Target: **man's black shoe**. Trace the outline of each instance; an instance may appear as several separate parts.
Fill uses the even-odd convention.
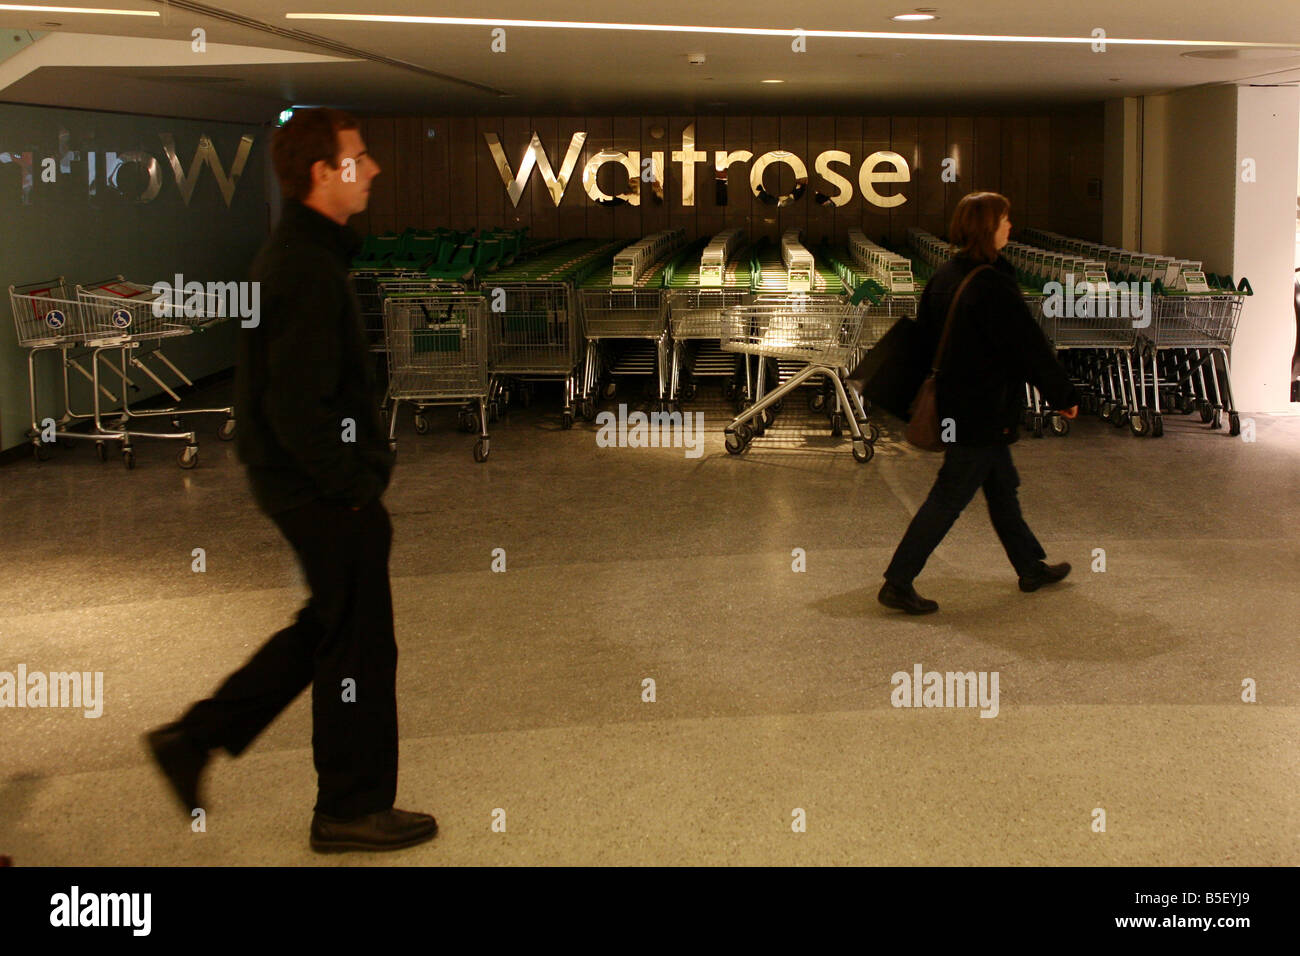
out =
[[[1022,592],[1032,592],[1044,585],[1058,582],[1066,577],[1071,571],[1071,565],[1065,562],[1049,566],[1040,561],[1038,567],[1031,575],[1019,577],[1019,587]]]
[[[906,589],[900,588],[886,581],[878,595],[878,600],[887,607],[903,610],[910,614],[916,615],[932,613],[938,610],[937,602],[923,598],[910,586]]]
[[[209,759],[207,751],[193,742],[177,722],[150,731],[145,737],[145,743],[156,763],[169,782],[187,817],[191,815],[192,810],[202,806],[198,790],[200,777]]]
[[[317,852],[376,851],[396,850],[423,843],[433,838],[437,832],[437,821],[431,815],[394,809],[390,809],[349,820],[338,819],[318,812],[314,815],[311,827],[311,848]]]

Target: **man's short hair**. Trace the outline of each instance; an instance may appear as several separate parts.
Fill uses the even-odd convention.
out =
[[[330,108],[316,108],[295,112],[286,124],[275,132],[271,147],[272,160],[284,199],[304,200],[312,190],[311,169],[315,162],[323,160],[336,169],[339,150],[338,135],[340,130],[360,129],[358,121],[348,113]]]

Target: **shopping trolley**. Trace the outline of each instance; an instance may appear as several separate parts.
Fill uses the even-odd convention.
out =
[[[384,299],[385,349],[388,357],[389,443],[395,451],[397,412],[402,401],[415,407],[413,422],[417,434],[426,434],[430,426],[424,411],[433,406],[460,405],[459,424],[462,430],[480,432],[472,453],[476,462],[485,462],[489,454],[488,411],[489,382],[486,311],[486,301],[476,292],[435,291],[391,294]]]
[[[168,416],[174,428],[181,429],[181,415],[222,415],[224,420],[218,429],[218,438],[227,442],[234,437],[236,426],[233,407],[181,407],[177,405],[159,409],[132,410],[125,394],[139,390],[128,376],[126,365],[144,374],[175,403],[181,402],[180,396],[160,373],[170,373],[178,383],[176,388],[193,386],[193,382],[162,350],[163,341],[200,333],[238,313],[237,283],[224,283],[225,292],[175,289],[172,296],[157,293],[154,286],[127,281],[121,275],[77,286],[77,295],[85,307],[88,323],[110,335],[117,333],[128,335],[132,344],[122,343],[121,367],[113,370],[122,379],[123,395],[121,419]]]
[[[1253,294],[1248,280],[1242,279],[1236,292],[1231,289],[1204,293],[1171,291],[1154,297],[1151,326],[1141,332],[1139,396],[1151,395],[1151,407],[1142,409],[1145,430],[1157,437],[1163,432],[1162,393],[1164,403],[1186,414],[1198,411],[1203,422],[1215,430],[1222,427],[1222,413],[1228,412],[1230,436],[1240,435],[1240,418],[1233,399],[1228,352],[1231,348],[1246,296]],[[1147,362],[1151,366],[1151,381],[1147,380]]]
[[[31,422],[27,436],[32,443],[36,460],[46,460],[49,454],[47,445],[60,439],[79,440],[90,438],[89,434],[67,430],[70,424],[94,418],[93,414],[72,411],[69,370],[75,371],[94,387],[99,388],[110,401],[116,402],[116,396],[98,381],[80,360],[87,354],[82,345],[86,338],[83,308],[80,302],[72,299],[64,278],[60,276],[53,279],[9,286],[11,309],[16,329],[17,344],[28,350],[29,407]],[[57,420],[49,420],[54,427],[43,427],[38,413],[36,357],[44,352],[57,353],[60,364],[63,400],[63,411]]]
[[[667,396],[672,403],[692,401],[696,395],[698,380],[706,378],[723,378],[723,399],[732,400],[738,396],[738,356],[723,351],[721,346],[725,309],[754,300],[746,278],[744,285],[738,287],[676,289],[668,292],[665,302],[671,340],[671,362]]]
[[[582,334],[580,320],[574,305],[574,289],[567,282],[536,282],[506,283],[493,283],[489,291],[492,299],[490,312],[490,360],[495,373],[525,382],[555,378],[562,380],[564,385],[563,427],[568,428],[573,425],[576,399],[576,370],[581,360]]]
[[[1047,339],[1056,349],[1075,353],[1063,360],[1074,379],[1087,390],[1089,404],[1094,405],[1103,419],[1119,427],[1128,423],[1138,435],[1143,422],[1135,382],[1132,358],[1137,342],[1137,332],[1128,308],[1106,308],[1097,310],[1106,314],[1085,316],[1060,314],[1048,316],[1043,297],[1030,297],[1028,301]],[[1056,410],[1051,413],[1049,422],[1052,432],[1063,435],[1068,432],[1068,421]],[[1035,416],[1031,424],[1035,435],[1041,437],[1043,430],[1042,410],[1034,391]]]
[[[587,288],[578,290],[586,346],[578,411],[579,417],[590,420],[595,418],[595,397],[602,368],[610,377],[602,396],[608,398],[615,394],[614,378],[624,376],[653,376],[656,383],[656,397],[660,402],[665,398],[667,377],[667,314],[663,288]],[[628,342],[620,352],[602,355],[601,344],[610,340],[624,340]]]
[[[725,308],[722,349],[759,358],[760,376],[764,359],[783,360],[804,365],[771,392],[760,394],[755,403],[742,410],[724,430],[726,450],[733,455],[747,451],[757,431],[756,426],[766,411],[814,376],[823,376],[832,383],[840,407],[854,411],[846,417],[852,437],[852,454],[859,463],[869,461],[874,453],[874,439],[860,428],[866,416],[857,395],[843,383],[858,346],[869,309],[849,303],[841,296],[794,294],[777,301],[758,301]]]

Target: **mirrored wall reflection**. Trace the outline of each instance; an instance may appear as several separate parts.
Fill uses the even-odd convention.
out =
[[[801,198],[806,191],[808,182],[807,168],[799,157],[791,152],[783,150],[766,152],[756,160],[751,167],[750,180],[751,188],[755,197],[765,204],[779,207],[785,207]],[[770,166],[778,163],[788,165],[795,175],[795,182],[792,192],[784,194],[773,194],[764,187],[764,174]]]
[[[23,205],[31,205],[44,197],[54,201],[120,199],[135,204],[150,203],[161,194],[165,182],[158,156],[143,144],[132,148],[97,150],[93,129],[76,134],[61,127],[52,146],[34,145],[28,149],[0,151],[0,187],[8,196],[17,192]],[[205,168],[209,170],[226,207],[231,207],[239,180],[247,165],[255,141],[254,133],[242,134],[235,148],[228,170],[210,136],[201,133],[186,170],[171,132],[158,132],[157,136],[170,166],[182,203],[188,207]],[[14,192],[10,192],[8,169],[14,171]]]

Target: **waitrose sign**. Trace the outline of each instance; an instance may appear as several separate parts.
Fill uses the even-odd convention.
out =
[[[694,124],[683,129],[681,150],[654,150],[646,157],[638,150],[603,149],[591,156],[580,172],[584,190],[594,202],[604,205],[640,205],[644,182],[654,201],[664,202],[665,158],[681,166],[681,205],[695,206],[696,165],[713,165],[716,205],[727,206],[733,167],[748,167],[748,186],[754,197],[767,204],[782,207],[800,200],[808,190],[808,169],[803,159],[789,150],[772,150],[755,157],[751,150],[710,150],[697,148]],[[876,151],[865,158],[855,171],[851,154],[842,150],[825,150],[814,158],[814,170],[831,192],[815,191],[814,202],[844,207],[853,199],[855,183],[864,200],[880,208],[894,208],[908,201],[904,194],[882,195],[876,188],[878,184],[910,182],[912,174],[904,157],[893,151]],[[559,206],[572,178],[587,138],[586,131],[574,132],[557,171],[535,131],[516,168],[512,166],[496,134],[484,133],[486,143],[512,203],[517,206],[534,169],[539,172],[555,206]],[[779,194],[769,191],[763,180],[769,167],[784,164],[794,173],[795,185],[790,193]],[[606,193],[598,184],[599,170],[610,162],[626,169],[627,188],[616,194]]]

